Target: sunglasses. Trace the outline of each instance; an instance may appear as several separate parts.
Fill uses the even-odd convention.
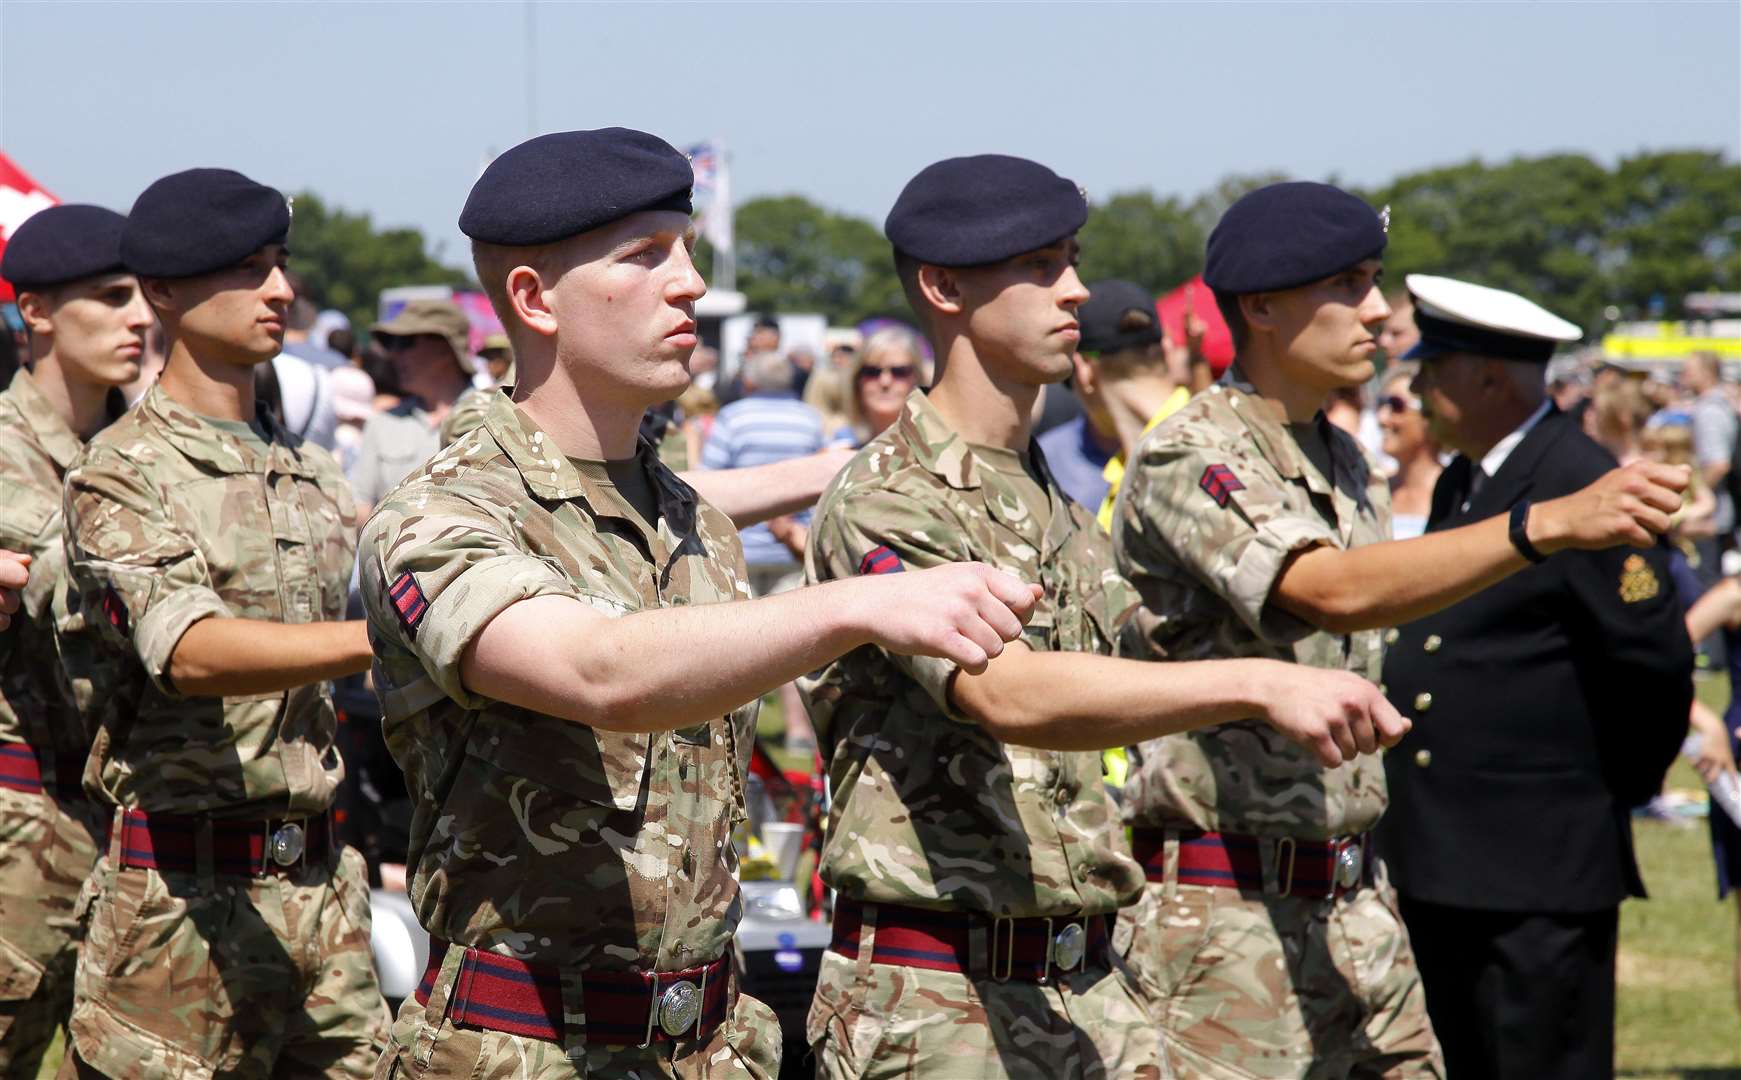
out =
[[[900,365],[885,367],[867,365],[860,368],[858,378],[862,381],[870,382],[879,380],[885,374],[897,381],[904,381],[914,379],[916,372],[914,365]]]
[[[1387,408],[1394,412],[1404,412],[1419,411],[1420,403],[1419,398],[1390,395],[1379,400],[1378,405],[1380,409]]]

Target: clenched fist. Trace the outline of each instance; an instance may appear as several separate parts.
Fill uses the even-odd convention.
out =
[[[0,631],[11,625],[11,614],[18,610],[21,600],[21,592],[28,581],[28,567],[31,560],[30,556],[0,549]]]
[[[1595,550],[1626,544],[1648,548],[1669,528],[1671,515],[1681,507],[1682,495],[1691,480],[1689,467],[1641,461],[1612,470],[1578,492],[1532,506],[1527,530],[1531,543],[1545,554],[1565,548]]]
[[[1005,643],[1017,639],[1043,593],[1040,586],[1027,584],[1008,574],[979,563],[961,563],[896,574],[852,578],[869,613],[868,621],[878,645],[893,652],[947,658],[973,675],[984,671],[989,661],[1002,653]]]
[[[1381,747],[1394,746],[1411,728],[1411,722],[1402,717],[1371,681],[1349,672],[1318,669],[1277,662],[1269,671],[1259,695],[1266,701],[1265,716],[1269,723],[1294,742],[1311,750],[1325,767],[1334,768],[1359,755],[1375,753]]]

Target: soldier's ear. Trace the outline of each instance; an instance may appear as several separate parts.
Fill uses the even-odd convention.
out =
[[[16,302],[19,313],[29,333],[33,337],[52,334],[51,312],[56,305],[56,299],[51,292],[27,291],[16,294]]]
[[[960,314],[963,309],[963,301],[960,278],[956,270],[929,264],[921,264],[916,275],[917,290],[929,305],[940,313],[951,315]]]
[[[141,290],[149,304],[157,311],[175,313],[179,312],[175,282],[167,279],[140,277],[139,282]]]
[[[1240,294],[1236,300],[1248,328],[1270,330],[1275,326],[1277,313],[1272,295],[1267,293]]]
[[[538,271],[531,266],[520,265],[509,271],[506,278],[506,297],[514,315],[532,331],[546,337],[554,337],[557,331],[557,318],[553,309],[551,292],[545,285]]]

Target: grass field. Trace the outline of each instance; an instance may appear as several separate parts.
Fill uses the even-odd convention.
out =
[[[1733,981],[1737,918],[1734,898],[1718,904],[1705,822],[1670,824],[1640,820],[1634,828],[1643,873],[1653,898],[1629,902],[1622,909],[1617,1020],[1617,1063],[1621,1075],[1629,1080],[1741,1080],[1741,1013],[1737,1009]],[[769,701],[762,712],[761,732],[777,748],[782,730],[777,703]],[[1684,762],[1677,762],[1668,782],[1672,788],[1699,789],[1698,778]],[[1728,697],[1714,681],[1702,687],[1701,696],[1720,711]],[[61,1054],[58,1041],[38,1076],[52,1077]]]

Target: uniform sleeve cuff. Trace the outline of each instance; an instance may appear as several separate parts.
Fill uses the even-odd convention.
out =
[[[1337,546],[1338,538],[1321,524],[1298,518],[1284,518],[1267,523],[1247,546],[1238,562],[1228,588],[1228,598],[1239,615],[1260,638],[1273,645],[1292,644],[1317,631],[1316,627],[1269,604],[1275,585],[1288,558],[1296,552],[1315,545]]]
[[[547,564],[532,556],[516,554],[495,556],[474,564],[442,590],[417,628],[418,651],[422,653],[431,677],[449,697],[466,709],[480,709],[487,700],[466,690],[460,674],[460,657],[482,629],[499,614],[517,602],[539,596],[554,595],[582,598],[572,584]]]
[[[208,617],[231,617],[230,611],[215,591],[203,586],[187,586],[175,590],[160,598],[154,598],[145,614],[138,622],[134,632],[135,646],[148,676],[159,691],[174,698],[185,697],[174,686],[168,674],[171,658],[180,640],[195,622]]]

